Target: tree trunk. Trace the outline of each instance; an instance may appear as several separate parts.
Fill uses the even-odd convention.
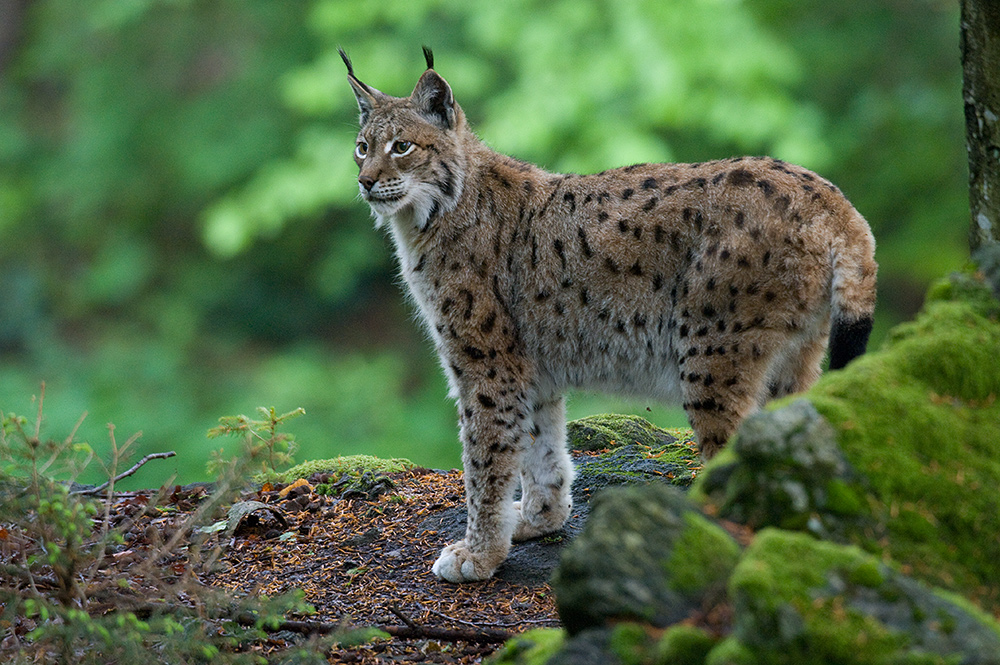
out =
[[[963,90],[970,178],[969,187],[971,219],[970,248],[973,253],[982,247],[1000,242],[1000,2],[996,0],[962,0],[961,23],[961,48],[963,68]]]

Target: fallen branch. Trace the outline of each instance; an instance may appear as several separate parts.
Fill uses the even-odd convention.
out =
[[[148,462],[154,459],[164,459],[176,456],[176,451],[168,451],[170,452],[154,453],[146,455],[128,470],[118,475],[111,480],[105,482],[98,486],[74,491],[73,494],[93,495],[98,493],[110,486],[112,482],[116,482],[132,475],[140,468]]]
[[[500,644],[512,638],[516,635],[508,631],[487,629],[473,630],[449,629],[415,625],[411,626],[370,626],[393,637],[403,639],[431,639],[452,642],[460,641],[481,644]],[[364,626],[346,626],[341,623],[306,621],[284,621],[274,626],[261,626],[263,630],[270,632],[290,631],[305,635],[320,634],[327,634],[352,628],[360,628]],[[256,626],[255,617],[242,615],[237,618],[240,624],[248,626]]]

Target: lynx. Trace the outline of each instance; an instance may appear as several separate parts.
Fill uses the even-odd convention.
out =
[[[489,578],[506,557],[512,542],[558,530],[570,515],[572,467],[565,443],[564,390],[591,389],[682,403],[705,459],[715,455],[745,417],[771,398],[803,390],[816,381],[830,339],[830,369],[837,369],[865,351],[875,303],[874,239],[865,220],[834,185],[810,171],[775,159],[740,157],[694,164],[637,164],[592,175],[556,174],[490,150],[471,130],[449,84],[434,70],[432,53],[425,48],[426,68],[409,97],[391,97],[359,81],[345,52],[341,52],[361,114],[355,151],[360,195],[370,206],[377,226],[391,233],[403,276],[434,343],[458,409],[468,515],[466,538],[445,547],[432,569],[438,577],[456,583]],[[512,501],[519,480],[522,499]]]

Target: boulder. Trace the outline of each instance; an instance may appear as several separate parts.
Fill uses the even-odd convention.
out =
[[[969,596],[988,609],[1000,611],[1000,494],[1000,384],[1000,305],[980,273],[955,275],[932,287],[924,308],[914,321],[895,328],[882,348],[859,358],[843,370],[826,374],[807,394],[774,403],[769,412],[747,420],[734,442],[705,469],[692,490],[713,512],[760,527],[768,525],[805,530],[843,542],[850,542],[902,564],[917,579]]]
[[[694,611],[711,606],[723,592],[728,577],[739,556],[740,547],[723,529],[694,508],[680,491],[662,484],[652,484],[638,487],[609,488],[594,498],[590,517],[581,534],[565,549],[552,581],[561,620],[571,636],[588,628],[603,627],[610,621],[633,619],[658,627],[664,627],[685,619]]]
[[[857,548],[817,540],[806,534],[768,529],[758,534],[736,567],[728,584],[733,610],[733,633],[705,657],[709,663],[728,662],[721,654],[743,654],[737,662],[798,665],[840,663],[860,665],[886,663],[960,663],[964,665],[1000,664],[1000,624],[959,597],[920,584]]]

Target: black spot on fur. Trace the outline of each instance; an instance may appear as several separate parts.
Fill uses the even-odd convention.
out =
[[[634,191],[632,188],[627,188],[622,191],[621,196],[622,200],[627,200],[633,195]]]
[[[477,395],[477,399],[480,403],[480,404],[486,408],[496,408],[496,403],[493,399],[488,396],[481,393]]]
[[[582,227],[578,227],[578,237],[580,241],[582,251],[585,257],[589,258],[593,256],[593,251],[589,244],[585,229]]]
[[[495,311],[491,311],[483,321],[480,326],[480,330],[485,334],[491,333],[495,326],[497,314]]]
[[[605,258],[605,268],[609,271],[614,274],[620,273],[620,269],[616,262],[610,257]]]
[[[480,360],[485,359],[486,355],[484,351],[476,347],[468,345],[463,348],[463,353],[473,360]]]
[[[652,197],[643,205],[642,209],[644,212],[648,212],[652,210],[657,205],[658,201],[657,197]]]
[[[742,169],[736,169],[730,172],[728,178],[728,183],[733,186],[740,187],[744,187],[752,184],[755,180],[754,176],[750,171],[740,168]]]
[[[769,181],[761,179],[756,183],[757,187],[761,190],[765,197],[770,197],[774,190],[772,185]]]
[[[645,190],[655,189],[657,186],[657,181],[654,177],[649,177],[643,181],[641,186]]]
[[[638,261],[636,261],[629,270],[630,273],[635,276],[642,276],[643,272],[641,267]]]
[[[564,248],[561,239],[556,238],[553,243],[553,246],[556,253],[559,256],[563,270],[566,270],[567,266],[567,260],[564,252]]]

